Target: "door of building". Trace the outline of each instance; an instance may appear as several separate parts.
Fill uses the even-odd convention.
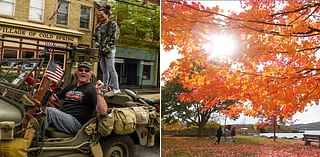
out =
[[[138,83],[139,79],[137,77],[139,76],[137,75],[138,69],[138,61],[134,60],[127,60],[125,61],[126,67],[126,71],[127,81],[127,85],[138,85]]]

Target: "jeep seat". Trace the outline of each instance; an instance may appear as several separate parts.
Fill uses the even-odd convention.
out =
[[[46,128],[46,136],[48,136],[50,138],[69,138],[75,136],[73,135],[72,135],[59,131],[58,130],[54,128],[53,128],[50,127]]]
[[[0,122],[3,121],[12,121],[16,123],[16,124],[20,122],[22,120],[23,116],[23,112],[21,112],[19,108],[13,104],[8,101],[6,101],[0,98]]]

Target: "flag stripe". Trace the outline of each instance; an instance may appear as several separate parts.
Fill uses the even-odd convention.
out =
[[[52,62],[50,62],[46,71],[45,76],[50,80],[56,82],[54,83],[59,83],[60,79],[61,80],[64,73],[62,68],[59,65]]]

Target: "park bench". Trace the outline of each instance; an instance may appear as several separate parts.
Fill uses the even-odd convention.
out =
[[[315,135],[307,134],[303,134],[304,138],[303,139],[305,143],[305,145],[311,145],[311,142],[318,142],[318,147],[320,147],[320,135]]]

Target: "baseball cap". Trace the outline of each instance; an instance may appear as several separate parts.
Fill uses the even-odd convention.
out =
[[[88,62],[81,62],[78,64],[78,68],[84,67],[85,68],[92,70],[92,64]]]

